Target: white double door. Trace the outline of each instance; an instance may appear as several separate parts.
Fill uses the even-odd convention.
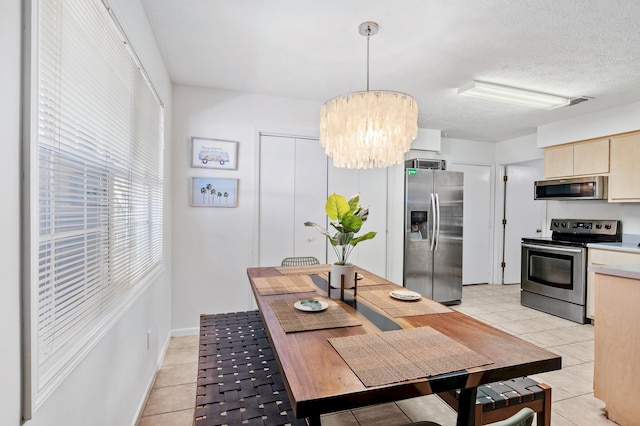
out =
[[[297,256],[312,256],[318,258],[321,263],[326,263],[326,238],[313,229],[305,226],[305,222],[310,221],[326,227],[325,207],[327,192],[327,157],[316,140],[288,137],[261,135],[260,139],[259,208],[259,266],[278,266],[284,257]]]
[[[284,136],[275,136],[262,134],[260,138],[259,207],[259,233],[258,266],[279,266],[284,257],[295,256],[314,256],[322,263],[331,263],[337,260],[332,248],[327,243],[326,238],[315,230],[304,226],[304,222],[312,221],[328,229],[325,208],[327,196],[334,191],[347,197],[360,193],[363,206],[370,208],[370,215],[361,232],[375,231],[379,232],[373,240],[364,242],[356,247],[349,259],[352,263],[382,276],[386,274],[387,184],[387,169],[356,170],[334,168],[317,140]]]

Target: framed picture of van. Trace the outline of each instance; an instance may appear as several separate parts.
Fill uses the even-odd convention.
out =
[[[201,177],[192,177],[191,192],[191,205],[195,207],[225,207],[230,208],[237,207],[237,193],[238,179],[211,178]]]
[[[191,137],[191,167],[214,169],[220,169],[237,170],[237,156],[238,142],[218,139],[211,139],[196,137]]]

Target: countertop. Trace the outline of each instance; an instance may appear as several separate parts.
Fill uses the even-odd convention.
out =
[[[627,252],[636,253],[640,253],[640,235],[630,234],[623,234],[623,242],[599,243],[591,243],[587,244],[588,248],[611,250]]]
[[[588,249],[589,248],[601,249],[621,251],[627,252],[640,253],[640,248],[637,243],[617,242],[619,243],[591,243],[587,244]]]
[[[629,264],[625,265],[619,265],[589,266],[588,271],[600,274],[616,276],[624,278],[629,278],[637,280],[640,280],[640,264]]]

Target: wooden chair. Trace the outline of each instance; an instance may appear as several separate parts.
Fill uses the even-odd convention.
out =
[[[282,260],[281,266],[301,266],[314,265],[319,264],[319,260],[314,257],[306,256],[304,257],[288,257]]]
[[[551,426],[551,387],[527,377],[513,379],[479,386],[476,399],[475,412],[475,426],[479,426],[493,423],[507,419],[526,407],[537,413],[537,426]],[[455,410],[458,411],[459,401],[459,391],[438,393],[438,396]]]

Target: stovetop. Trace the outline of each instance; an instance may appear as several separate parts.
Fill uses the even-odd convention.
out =
[[[615,220],[602,220],[564,219],[552,219],[550,223],[551,237],[522,238],[522,242],[549,245],[583,247],[590,243],[607,242],[618,242],[622,241],[622,225],[621,221]]]

